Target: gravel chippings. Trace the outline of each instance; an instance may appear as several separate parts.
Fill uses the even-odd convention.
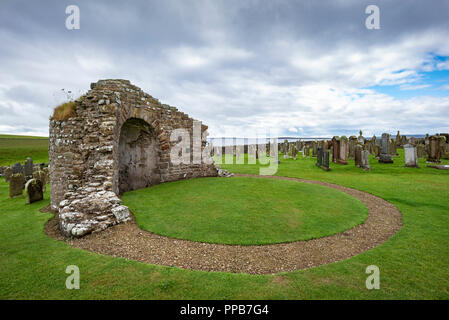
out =
[[[60,235],[57,218],[50,220],[45,227],[46,234],[52,237],[65,242],[72,246],[94,252],[138,261],[153,264],[178,267],[192,270],[215,271],[254,274],[271,274],[309,268],[338,261],[344,260],[380,245],[394,235],[402,227],[402,215],[394,205],[374,195],[353,189],[329,183],[293,178],[274,176],[264,176],[235,174],[241,176],[258,178],[287,180],[322,185],[342,191],[362,201],[367,207],[369,211],[368,217],[364,223],[341,233],[323,238],[279,244],[252,246],[210,244],[170,238],[139,229],[134,219],[132,221],[111,227],[99,233],[94,233],[79,239],[66,239]]]

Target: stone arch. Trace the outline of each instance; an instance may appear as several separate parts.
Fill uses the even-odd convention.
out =
[[[122,204],[118,196],[122,192],[145,187],[162,182],[194,177],[217,176],[217,170],[213,163],[206,161],[201,163],[175,164],[170,161],[170,152],[176,142],[170,140],[171,132],[178,128],[187,129],[191,134],[194,120],[176,108],[163,104],[126,80],[119,79],[99,80],[91,85],[91,89],[83,96],[71,103],[73,110],[66,119],[50,119],[50,146],[49,150],[50,162],[51,208],[59,212],[60,230],[66,236],[80,237],[91,232],[97,232],[119,223],[131,220],[128,208]],[[201,125],[201,133],[207,130],[207,126]],[[200,148],[205,148],[205,140]]]
[[[121,127],[118,142],[117,172],[115,174],[116,179],[119,179],[113,184],[117,187],[115,191],[117,195],[129,191],[143,188],[160,183],[161,180],[159,166],[160,148],[157,139],[155,129],[143,119],[133,117],[125,121]]]

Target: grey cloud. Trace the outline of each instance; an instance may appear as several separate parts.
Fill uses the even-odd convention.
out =
[[[65,30],[65,6],[70,3],[58,1],[3,0],[0,4],[0,69],[0,87],[4,101],[0,106],[1,124],[45,132],[51,110],[56,103],[54,93],[63,88],[79,92],[87,90],[90,82],[103,78],[127,78],[163,102],[173,104],[208,124],[213,135],[226,134],[226,130],[245,133],[242,127],[253,128],[267,122],[286,135],[290,127],[300,127],[309,134],[356,131],[362,126],[375,130],[397,126],[422,131],[443,126],[440,119],[432,115],[415,117],[391,110],[389,104],[393,103],[399,111],[404,109],[408,102],[389,100],[382,96],[373,96],[367,101],[359,92],[359,106],[347,101],[348,91],[387,79],[393,69],[402,67],[396,61],[402,61],[407,68],[419,62],[426,50],[438,50],[449,55],[447,36],[449,3],[444,1],[427,2],[419,1],[375,1],[381,11],[381,29],[375,32],[365,29],[365,7],[373,1],[329,1],[204,0],[140,1],[69,1],[81,8],[81,30]],[[30,104],[31,110],[15,109],[6,116],[6,103],[10,111],[13,102]],[[393,51],[400,57],[391,62],[375,60]],[[336,100],[327,99],[326,87],[336,87]],[[417,40],[411,47],[403,49],[400,44],[408,38]],[[422,44],[428,34],[435,35],[438,43]],[[350,62],[346,57],[354,53],[360,56],[361,62]],[[438,109],[448,111],[448,105],[443,102]],[[295,66],[294,60],[305,61],[305,65]],[[391,112],[388,117],[374,109]],[[306,86],[317,85],[316,92]],[[425,100],[431,107],[434,100]],[[381,54],[373,54],[377,50],[383,50]],[[372,124],[376,120],[383,126]]]

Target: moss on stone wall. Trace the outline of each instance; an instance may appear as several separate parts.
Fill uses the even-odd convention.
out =
[[[76,103],[74,101],[70,101],[62,104],[56,107],[52,116],[51,119],[52,120],[64,121],[73,116],[75,116]]]

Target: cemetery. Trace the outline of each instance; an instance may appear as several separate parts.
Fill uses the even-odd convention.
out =
[[[207,162],[173,164],[170,159],[181,139],[171,139],[171,132],[181,128],[193,133],[195,120],[173,107],[165,105],[125,80],[101,80],[91,85],[91,90],[72,104],[73,109],[67,118],[51,117],[47,159],[40,163],[22,154],[2,162],[0,169],[0,203],[4,211],[1,217],[2,253],[22,236],[21,243],[29,243],[24,253],[30,263],[38,263],[37,271],[45,280],[66,263],[64,256],[73,256],[73,263],[87,266],[93,271],[83,280],[88,283],[104,279],[121,284],[118,294],[144,298],[153,290],[156,297],[196,298],[221,297],[268,298],[331,297],[364,298],[444,298],[447,282],[436,280],[443,275],[448,257],[438,255],[445,245],[447,234],[449,145],[446,133],[437,133],[419,138],[383,132],[368,138],[362,135],[340,136],[320,140],[301,137],[266,143],[237,145],[231,147],[213,146],[207,139],[207,125],[200,125],[201,141],[189,140],[188,149],[180,149],[179,153],[197,148]],[[385,280],[381,283],[387,290],[371,293],[364,288],[364,265],[380,264]],[[18,297],[53,298],[63,296],[92,298],[97,295],[93,291],[69,293],[48,288],[44,296],[38,289],[24,290],[19,284]],[[14,268],[20,268],[28,282],[36,271],[13,262],[4,272],[12,274]],[[420,290],[403,285],[409,281],[405,271],[418,273]],[[267,159],[279,167],[273,175],[260,175],[260,169],[268,166]],[[224,276],[234,283],[224,292],[222,288]],[[49,256],[49,267],[40,266],[40,256]],[[425,272],[414,264],[418,256],[425,265]],[[100,292],[103,298],[109,295],[106,282]],[[136,283],[153,289],[136,292]],[[111,264],[111,270],[100,270],[102,263]],[[151,277],[136,277],[136,273],[151,273]],[[202,289],[207,284],[212,292],[207,295]],[[299,284],[305,289],[301,292],[294,289]],[[51,286],[43,280],[41,287]]]

